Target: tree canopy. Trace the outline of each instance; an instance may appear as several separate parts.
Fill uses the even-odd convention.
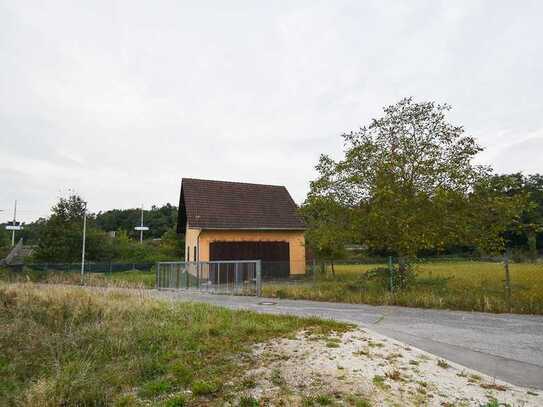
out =
[[[407,97],[394,105],[384,108],[384,115],[356,131],[344,134],[344,157],[337,161],[326,155],[322,155],[316,168],[320,176],[313,182],[305,206],[324,208],[321,219],[338,218],[338,208],[342,208],[344,217],[351,219],[342,236],[365,244],[371,249],[382,250],[402,256],[411,256],[424,249],[444,248],[448,245],[463,243],[475,244],[489,250],[497,250],[502,246],[501,234],[516,215],[519,203],[517,198],[498,196],[482,186],[491,173],[490,168],[474,164],[474,158],[482,149],[471,136],[465,136],[463,127],[449,123],[445,114],[452,108],[448,105],[431,102],[418,103]],[[477,184],[485,193],[477,194]],[[317,222],[320,227],[324,227],[323,220]],[[492,214],[491,219],[483,214]],[[334,205],[324,204],[332,201]],[[329,211],[337,213],[330,216]]]
[[[131,238],[128,232],[122,228],[124,221],[131,231],[137,223],[129,217],[135,210],[116,210],[107,212],[107,215],[87,213],[86,250],[86,260],[91,261],[148,262],[183,258],[184,245],[183,240],[178,237],[174,230],[175,223],[171,223],[172,214],[176,209],[168,204],[161,208],[153,208],[149,213],[149,220],[146,224],[151,225],[151,231],[156,235],[164,230],[160,236],[162,240],[155,242],[151,240],[152,232],[148,238],[142,245],[136,240]],[[51,216],[47,219],[41,219],[33,225],[33,232],[37,239],[37,249],[35,255],[36,261],[51,262],[79,262],[81,258],[82,242],[83,215],[86,211],[87,204],[79,195],[73,194],[66,198],[60,197],[58,203],[51,209]],[[119,232],[115,239],[107,235],[106,231],[114,230]],[[129,216],[121,216],[128,213]]]

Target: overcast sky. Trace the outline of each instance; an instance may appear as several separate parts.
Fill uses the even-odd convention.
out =
[[[178,202],[181,177],[193,177],[286,185],[298,204],[304,200],[319,154],[328,153],[339,158],[342,148],[341,133],[356,129],[381,113],[383,107],[410,95],[419,101],[433,100],[453,104],[450,120],[461,125],[486,148],[479,161],[491,165],[499,172],[543,172],[543,1],[246,1],[58,1],[0,0],[0,210],[0,222],[8,220],[15,199],[19,200],[20,216],[27,221],[46,215],[58,196],[73,188],[85,198],[93,211]]]

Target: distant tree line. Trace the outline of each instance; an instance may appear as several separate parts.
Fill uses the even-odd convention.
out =
[[[144,211],[144,223],[151,229],[144,233],[144,242],[140,245],[138,232],[134,231],[134,227],[140,224],[141,210],[137,209],[113,210],[95,214],[87,212],[86,257],[87,261],[114,262],[149,262],[184,258],[184,241],[175,231],[177,208],[169,203],[161,207],[152,206],[151,210]],[[87,210],[87,204],[77,193],[66,197],[61,197],[52,209],[50,216],[25,225],[23,231],[17,233],[18,238],[23,238],[26,244],[36,245],[33,261],[40,262],[80,262],[81,258],[83,215]],[[3,226],[0,231],[0,254],[7,254],[11,240],[9,235]],[[108,232],[115,231],[117,236],[112,237]]]

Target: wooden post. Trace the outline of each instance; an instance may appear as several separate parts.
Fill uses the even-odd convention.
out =
[[[511,283],[509,266],[510,250],[511,249],[507,249],[504,256],[505,279],[505,285],[506,305],[509,313],[510,311],[511,313],[511,298],[512,294],[511,289]]]
[[[392,292],[394,291],[393,274],[393,266],[392,261],[393,263],[392,256],[389,256],[388,260],[389,278],[390,281],[389,282],[390,291]]]

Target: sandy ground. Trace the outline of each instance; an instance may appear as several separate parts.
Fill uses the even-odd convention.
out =
[[[360,328],[341,335],[322,337],[301,333],[294,338],[278,340],[259,345],[254,349],[255,367],[247,373],[245,381],[251,385],[242,396],[258,399],[261,405],[309,406],[314,405],[392,406],[543,406],[543,396],[542,392],[512,385],[493,378],[375,333]]]

